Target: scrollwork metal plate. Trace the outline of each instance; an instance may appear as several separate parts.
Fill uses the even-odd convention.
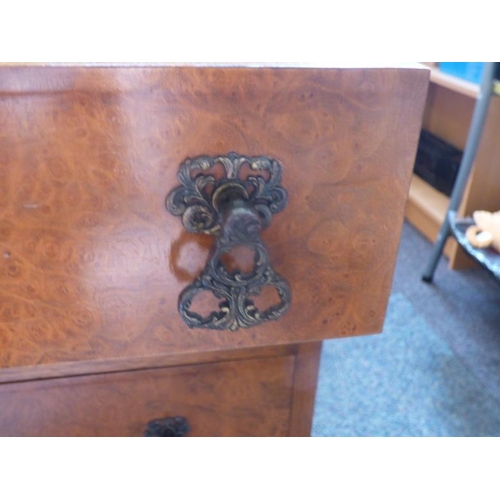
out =
[[[218,209],[217,198],[221,187],[228,183],[240,185],[246,194],[250,203],[259,215],[265,228],[270,225],[273,214],[279,212],[285,208],[288,202],[288,196],[286,190],[281,186],[282,168],[281,164],[276,160],[263,156],[248,157],[232,152],[225,156],[199,156],[192,159],[188,159],[181,164],[178,175],[181,185],[173,190],[167,198],[166,205],[169,212],[173,215],[180,216],[187,231],[198,233],[215,234],[220,231],[221,225],[220,213]],[[224,175],[217,179],[210,171],[217,164],[223,165]],[[242,169],[246,164],[255,175],[250,175],[243,179],[241,175]]]
[[[289,309],[291,301],[291,291],[287,281],[271,268],[268,253],[260,237],[260,231],[270,225],[273,215],[286,207],[288,200],[287,191],[281,186],[282,166],[278,161],[264,156],[251,157],[230,153],[226,156],[202,156],[186,160],[180,167],[178,177],[181,184],[170,193],[166,201],[167,208],[171,214],[181,217],[184,226],[189,232],[213,234],[216,238],[212,254],[200,276],[180,293],[178,308],[180,315],[188,326],[221,330],[228,329],[248,328],[266,321],[278,319]],[[244,274],[238,270],[229,272],[220,259],[225,254],[241,244],[254,251],[254,266],[252,272]],[[193,298],[202,291],[209,291],[220,301],[218,310],[205,317],[190,310]],[[259,295],[266,286],[275,287],[280,301],[261,312],[251,298]],[[221,165],[223,173],[217,177],[212,170],[217,164]],[[245,164],[251,173],[245,177],[241,173]]]

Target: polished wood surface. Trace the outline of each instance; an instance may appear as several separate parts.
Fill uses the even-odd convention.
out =
[[[99,374],[123,371],[134,371],[149,368],[171,367],[184,365],[212,363],[221,361],[277,357],[297,355],[303,347],[309,345],[309,342],[304,344],[285,344],[277,346],[270,346],[262,347],[212,351],[194,352],[182,354],[167,354],[163,353],[147,356],[136,356],[97,360],[89,360],[74,362],[64,362],[7,368],[0,370],[0,383],[60,378],[67,376],[75,376],[89,374]]]
[[[310,434],[322,339],[379,332],[384,319],[427,86],[428,71],[421,68],[377,69],[198,67],[142,67],[16,66],[0,67],[0,397],[0,435],[58,435],[121,436],[142,435],[149,420],[182,415],[189,419],[192,435],[223,436],[305,436]],[[177,295],[203,268],[213,239],[186,233],[178,219],[167,212],[164,198],[177,184],[178,165],[188,157],[229,153],[275,157],[284,165],[283,185],[289,193],[290,204],[263,234],[273,268],[289,281],[293,295],[291,309],[281,320],[238,332],[187,329],[177,313]],[[245,269],[251,256],[235,254],[236,264]]]
[[[0,367],[11,367],[220,350],[280,344],[378,332],[383,325],[428,80],[427,69],[328,69],[157,67],[150,68],[10,67],[0,68]],[[279,159],[284,166],[283,184],[291,200],[285,211],[275,216],[272,227],[263,233],[273,267],[290,282],[293,295],[291,309],[281,320],[240,332],[188,330],[177,313],[177,295],[203,268],[212,238],[185,233],[180,221],[165,210],[165,196],[177,184],[177,167],[187,157],[203,154],[213,155],[233,151],[249,155],[265,155]]]
[[[309,434],[313,400],[306,408],[292,408],[293,389],[295,383],[299,389],[297,397],[302,398],[305,391],[310,389],[311,378],[303,375],[303,370],[296,370],[299,356],[261,358],[168,368],[75,377],[7,384],[0,384],[0,436],[141,436],[150,420],[176,416],[186,416],[191,427],[190,436],[272,436],[305,435]],[[312,346],[305,361],[312,367],[317,365],[319,351],[316,346]],[[313,360],[310,354],[316,354]]]

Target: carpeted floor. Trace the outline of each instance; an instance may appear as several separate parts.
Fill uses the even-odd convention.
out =
[[[383,335],[328,341],[324,342],[312,432],[312,436],[500,436],[500,286],[482,269],[467,271],[449,271],[445,257],[441,259],[432,286],[421,281],[421,273],[432,246],[411,225],[405,223]]]

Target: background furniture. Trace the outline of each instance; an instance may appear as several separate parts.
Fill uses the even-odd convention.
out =
[[[309,435],[322,339],[380,332],[384,320],[428,82],[428,70],[421,67],[354,69],[277,67],[125,66],[1,66],[0,70],[0,435],[117,435],[270,436]],[[272,266],[289,282],[293,294],[290,310],[279,320],[236,331],[188,328],[177,312],[178,295],[203,269],[214,238],[186,232],[181,221],[166,210],[165,198],[178,183],[178,167],[188,157],[226,154],[231,151],[276,158],[284,165],[282,184],[288,192],[289,204],[262,234]],[[230,255],[238,268],[253,267],[253,255]],[[254,299],[272,302],[277,297],[264,295]]]
[[[441,72],[437,66],[432,66],[431,70],[429,90],[423,120],[422,128],[432,133],[461,150],[465,149],[476,101],[479,94],[479,86]],[[500,191],[500,170],[498,166],[500,155],[500,143],[498,139],[498,131],[500,127],[500,100],[495,95],[489,103],[489,108],[474,164],[458,210],[459,216],[471,215],[474,210],[495,211],[499,209]],[[435,241],[446,215],[450,201],[448,197],[438,191],[413,174],[405,217],[430,240]],[[449,240],[444,249],[444,253],[449,257],[452,270],[473,266],[472,260],[465,255],[455,240]]]
[[[454,236],[455,240],[466,253],[496,276],[500,278],[500,270],[498,254],[491,249],[476,249],[468,241],[465,233],[468,227],[475,224],[472,218],[466,219],[457,218],[457,211],[461,202],[466,184],[469,178],[482,136],[485,122],[492,96],[497,64],[492,62],[485,65],[481,85],[474,112],[465,149],[457,178],[450,199],[450,203],[442,226],[439,233],[434,247],[423,274],[423,281],[431,282],[438,262],[448,237]]]

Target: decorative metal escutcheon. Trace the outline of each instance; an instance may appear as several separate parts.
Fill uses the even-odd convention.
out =
[[[166,205],[170,213],[181,218],[185,228],[188,232],[209,234],[215,236],[215,241],[205,267],[199,276],[180,293],[178,305],[179,313],[189,327],[207,328],[220,330],[246,328],[271,320],[277,320],[290,308],[291,290],[285,279],[272,269],[267,251],[260,236],[261,231],[271,224],[272,216],[285,208],[288,202],[287,191],[281,186],[282,166],[278,161],[264,156],[248,157],[232,152],[224,156],[201,156],[184,161],[179,168],[178,178],[181,184],[167,196]],[[249,272],[243,272],[238,269],[230,271],[223,265],[222,257],[236,247],[245,246],[253,252],[253,269]],[[190,310],[193,298],[202,291],[209,291],[219,300],[218,309],[204,316]],[[272,305],[260,311],[252,298],[260,295],[266,286],[275,287],[280,302]]]

